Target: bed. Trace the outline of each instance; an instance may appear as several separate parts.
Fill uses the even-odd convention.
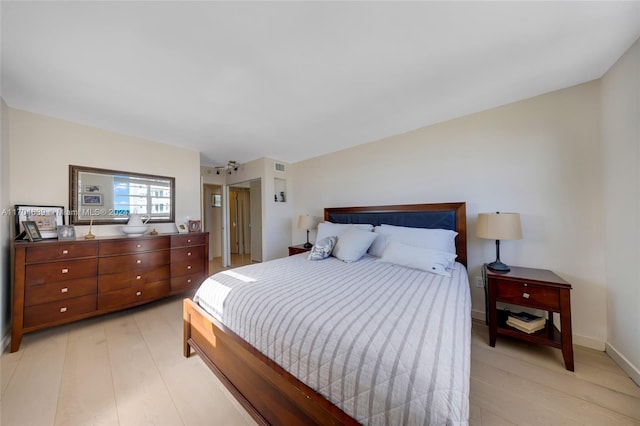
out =
[[[218,273],[207,279],[192,299],[184,299],[184,356],[189,357],[194,350],[259,424],[467,424],[470,350],[470,301],[466,262],[466,216],[464,202],[391,206],[332,208],[325,209],[325,220],[333,223],[387,225],[414,228],[448,229],[457,232],[455,239],[456,262],[449,271],[452,278],[382,262],[377,257],[366,255],[356,262],[349,263],[333,258],[317,261],[307,260],[307,253]]]

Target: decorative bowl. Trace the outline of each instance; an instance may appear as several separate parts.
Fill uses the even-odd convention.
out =
[[[140,236],[147,232],[150,226],[148,225],[135,226],[131,225],[125,225],[120,227],[123,233],[127,235],[132,237],[136,236]]]

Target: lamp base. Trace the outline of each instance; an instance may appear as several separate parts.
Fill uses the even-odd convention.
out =
[[[303,247],[306,248],[312,248],[313,245],[311,243],[307,242],[303,244]]]
[[[493,271],[500,272],[509,272],[511,268],[507,265],[498,260],[497,261],[487,264],[487,268],[488,268]]]

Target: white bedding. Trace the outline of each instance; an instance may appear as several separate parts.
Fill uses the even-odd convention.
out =
[[[451,278],[380,262],[375,257],[367,256],[357,262],[345,263],[332,257],[321,261],[308,261],[305,253],[285,258],[221,272],[206,279],[194,297],[197,303],[245,340],[362,424],[383,425],[411,425],[468,424],[469,409],[470,332],[471,326],[469,284],[466,269],[457,262]]]

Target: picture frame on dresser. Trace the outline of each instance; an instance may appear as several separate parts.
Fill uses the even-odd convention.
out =
[[[73,225],[59,225],[57,229],[58,235],[58,240],[74,240],[76,239],[75,228]]]
[[[41,234],[35,221],[23,221],[22,223],[25,231],[28,238],[30,242],[39,241],[43,239],[43,238]]]
[[[200,220],[189,220],[188,223],[188,231],[191,232],[200,232],[201,222]]]
[[[16,237],[20,236],[25,230],[23,224],[26,221],[32,221],[36,223],[42,239],[53,239],[58,238],[57,227],[65,224],[64,211],[64,206],[24,205],[15,205],[15,233]],[[25,238],[27,237],[25,233]]]

